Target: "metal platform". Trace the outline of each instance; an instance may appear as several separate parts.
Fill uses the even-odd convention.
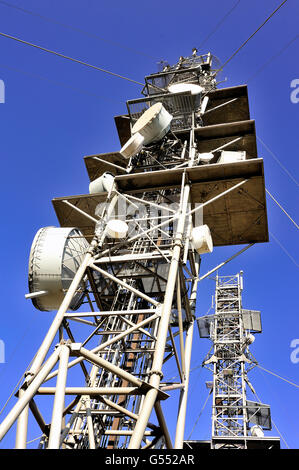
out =
[[[82,211],[95,219],[95,211],[98,204],[106,201],[107,193],[102,194],[84,195],[71,196],[53,199],[52,202],[59,222],[61,227],[81,227],[81,231],[88,240],[94,236],[95,225],[95,221],[93,221],[84,215],[80,211]],[[79,211],[68,205],[64,200],[75,206]]]
[[[131,135],[130,119],[128,115],[119,115],[114,117],[115,124],[117,129],[120,145],[122,146],[130,139]]]
[[[213,439],[213,446],[217,445],[221,450],[221,446],[228,446],[232,449],[236,446],[240,446],[240,444],[245,444],[247,449],[259,449],[261,450],[280,449],[280,439],[277,437],[259,437],[246,436],[248,437],[243,437],[225,438],[221,437]],[[202,451],[211,449],[211,441],[189,440],[184,442],[184,449],[191,449],[197,451]]]
[[[240,85],[242,86],[231,87],[214,90],[207,93],[209,99],[206,111],[202,116],[203,126],[207,127],[219,124],[225,122],[226,124],[235,123],[242,121],[249,121],[250,117],[248,100],[247,85]],[[121,146],[125,144],[131,136],[130,123],[130,115],[120,115],[114,117],[115,122]],[[181,129],[181,131],[177,130],[176,133],[183,132]]]
[[[213,442],[214,446],[218,444],[219,445],[229,445],[233,446],[236,445],[240,445],[243,441],[247,448],[248,449],[280,449],[280,438],[276,437],[266,436],[268,437],[258,437],[248,436],[246,437],[235,437],[231,438],[215,437],[213,438]]]
[[[262,242],[268,242],[268,234],[263,165],[263,159],[254,159],[227,164],[204,165],[185,169],[173,169],[166,171],[156,171],[154,179],[152,172],[129,174],[116,176],[116,180],[119,190],[123,193],[137,194],[142,192],[180,187],[183,170],[185,171],[191,184],[191,203],[196,204],[202,203],[216,196],[244,179],[249,179],[242,187],[218,199],[204,208],[203,223],[207,224],[210,228],[215,246]],[[78,209],[87,213],[90,217],[95,218],[95,209],[98,204],[105,201],[107,194],[84,195],[56,198],[52,201],[61,227],[73,226],[78,227],[85,236],[91,236],[94,232],[95,222],[78,211]],[[98,170],[94,168],[89,175],[94,175]],[[63,201],[67,201],[77,208],[71,207]]]
[[[197,150],[201,153],[214,151],[226,144],[230,144],[224,150],[237,151],[246,151],[246,158],[256,158],[257,154],[256,133],[254,120],[246,120],[219,124],[207,125],[207,126],[195,128],[195,138],[197,145]],[[128,118],[124,117],[118,116],[119,121],[123,119],[127,127],[125,132],[123,133],[118,129],[120,141],[123,145],[131,136]],[[182,129],[175,132],[177,137],[184,140],[189,138],[189,129]]]
[[[225,122],[227,123],[241,121],[249,120],[250,118],[248,99],[247,85],[241,85],[239,86],[219,89],[209,92],[207,95],[209,99],[206,111],[202,116],[204,126],[208,126]]]
[[[255,127],[255,120],[249,120],[247,121],[243,121],[199,127],[195,128],[195,138],[198,151],[202,153],[207,152],[211,152],[217,150],[218,148],[230,143],[230,145],[225,148],[225,150],[236,151],[246,151],[246,158],[256,158],[257,156],[256,134]],[[189,135],[189,130],[182,130],[176,133],[179,138],[183,139],[187,139]]]
[[[83,157],[90,181],[94,180],[100,176],[105,172],[110,172],[116,175],[122,175],[126,173],[125,168],[128,162],[123,158],[119,152],[109,152],[111,153],[106,153],[87,156]],[[121,168],[117,168],[118,165]],[[125,170],[121,170],[122,167]]]
[[[263,164],[263,159],[259,159],[253,159],[231,163],[223,164],[216,164],[202,165],[185,168],[176,168],[151,172],[136,173],[117,176],[115,180],[118,186],[119,190],[131,193],[154,189],[160,189],[180,187],[182,174],[185,170],[192,185],[196,184],[211,183],[218,181],[225,181],[243,178],[264,177]],[[197,195],[198,191],[193,191],[193,202],[203,202],[198,200]]]

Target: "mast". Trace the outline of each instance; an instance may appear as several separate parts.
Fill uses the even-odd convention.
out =
[[[275,437],[264,436],[264,430],[272,430],[270,406],[248,399],[247,388],[255,395],[255,391],[249,379],[248,374],[258,363],[250,352],[250,346],[255,339],[255,334],[262,332],[261,321],[261,312],[254,310],[244,309],[242,305],[243,277],[243,271],[235,275],[223,276],[216,275],[215,306],[215,313],[197,319],[200,338],[210,338],[213,345],[212,350],[205,359],[202,365],[212,372],[213,378],[212,383],[207,383],[212,393],[212,420],[211,449],[233,449],[261,448],[268,449],[279,446],[279,438]]]
[[[195,48],[190,57],[180,57],[175,65],[164,64],[161,71],[145,77],[143,97],[127,101],[127,114],[114,117],[122,149],[118,151],[84,157],[90,181],[89,194],[56,198],[52,201],[61,227],[45,227],[38,232],[32,244],[29,265],[29,292],[27,296],[39,310],[57,313],[36,354],[18,393],[18,401],[0,426],[1,440],[17,419],[16,448],[26,448],[29,408],[42,432],[40,448],[131,448],[183,448],[188,399],[188,388],[199,275],[201,260],[219,246],[263,242],[268,241],[263,162],[257,155],[254,121],[250,119],[246,86],[217,89],[218,61],[209,53],[200,56]],[[181,391],[177,407],[177,424],[173,439],[162,408],[173,404],[172,390]],[[53,398],[50,424],[43,417],[41,395]],[[177,383],[164,376],[165,364],[171,361],[176,365],[180,379]]]

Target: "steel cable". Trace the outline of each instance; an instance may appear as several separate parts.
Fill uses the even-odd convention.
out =
[[[144,86],[144,83],[139,82],[135,80],[118,74],[99,67],[71,57],[61,53],[54,51],[32,43],[2,32],[0,32],[0,36],[4,37],[35,48],[54,55],[79,64],[105,73],[128,81],[139,85]]]
[[[284,0],[266,19],[258,28],[253,34],[251,34],[249,38],[244,42],[242,44],[224,63],[219,70],[219,71],[223,69],[235,56],[255,35],[274,15],[287,1],[288,0]]]
[[[113,46],[118,47],[133,53],[137,54],[142,55],[153,60],[158,60],[154,57],[146,54],[138,50],[127,47],[122,44],[107,40],[95,34],[86,31],[80,28],[78,28],[56,20],[56,19],[48,17],[24,8],[2,0],[0,0],[0,4],[4,5],[10,8],[17,10],[21,12],[41,19],[52,23],[60,26],[66,29],[74,31],[89,37],[95,39],[102,41]]]

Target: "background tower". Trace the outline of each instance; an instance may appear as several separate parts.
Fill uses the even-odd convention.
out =
[[[216,276],[215,305],[215,314],[197,318],[200,337],[211,338],[213,345],[212,350],[205,359],[203,365],[213,372],[213,382],[208,384],[213,395],[212,412],[212,425],[211,448],[217,449],[230,448],[271,448],[279,446],[279,439],[275,437],[264,437],[264,430],[271,430],[270,406],[248,400],[247,395],[247,387],[255,394],[254,388],[249,380],[248,373],[256,366],[257,362],[250,352],[249,347],[255,339],[254,334],[262,332],[260,311],[242,309],[243,272],[233,276]]]

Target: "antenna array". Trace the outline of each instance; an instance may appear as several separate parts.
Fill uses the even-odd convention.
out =
[[[114,117],[121,145],[121,151],[88,156],[84,160],[90,180],[90,194],[55,198],[53,204],[61,227],[42,229],[35,238],[30,256],[29,283],[29,297],[40,310],[58,309],[56,315],[35,356],[18,393],[18,401],[0,426],[1,439],[17,419],[16,448],[26,448],[29,409],[42,433],[39,448],[133,448],[183,448],[193,331],[201,257],[211,253],[215,246],[242,244],[268,241],[263,162],[257,155],[254,121],[250,120],[246,86],[216,89],[217,59],[210,54],[198,55],[194,49],[191,57],[183,57],[173,66],[164,63],[162,71],[146,77],[142,98],[127,101],[127,114]],[[173,405],[172,390],[180,389],[174,442],[163,410],[169,401]],[[44,419],[43,406],[48,410],[40,396],[54,397],[50,424]],[[164,375],[167,364],[173,361],[178,369],[179,381],[170,380]],[[215,394],[213,438],[220,430]],[[227,367],[215,368],[215,377],[220,376]],[[240,326],[239,344],[244,337]]]

